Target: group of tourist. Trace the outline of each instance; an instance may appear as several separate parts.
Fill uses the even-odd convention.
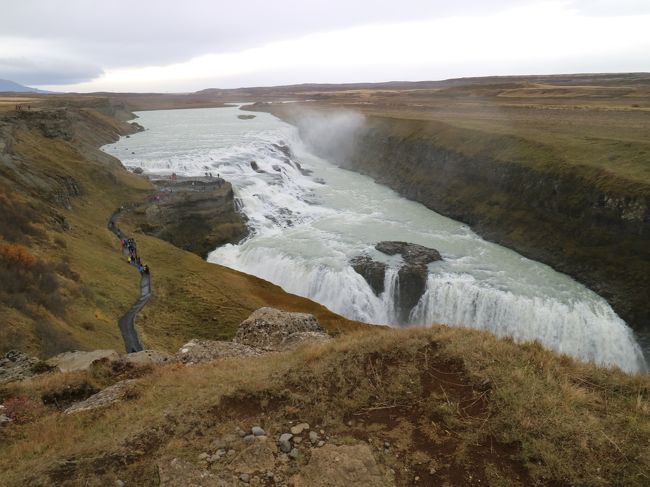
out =
[[[123,251],[126,250],[125,254],[128,254],[127,261],[128,263],[137,267],[141,275],[149,274],[149,269],[148,265],[142,263],[140,258],[137,253],[137,247],[134,238],[125,238],[121,240],[122,246]]]

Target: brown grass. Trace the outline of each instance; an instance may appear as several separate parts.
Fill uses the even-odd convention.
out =
[[[330,442],[342,444],[364,441],[379,446],[388,440],[391,451],[373,450],[379,462],[397,471],[397,485],[411,485],[414,474],[420,476],[425,485],[443,483],[489,485],[646,485],[650,471],[650,379],[578,363],[567,357],[554,355],[536,344],[521,345],[480,332],[446,327],[429,329],[387,330],[383,333],[363,332],[343,336],[330,345],[306,346],[293,353],[277,354],[255,359],[233,359],[192,367],[174,365],[159,367],[137,385],[134,398],[106,410],[67,417],[52,412],[33,423],[1,430],[0,467],[7,485],[51,482],[61,474],[60,465],[67,464],[68,485],[83,485],[84,481],[107,482],[117,477],[144,485],[159,459],[179,457],[192,462],[217,436],[260,423],[272,437],[286,430],[290,421],[306,421],[325,430]],[[37,398],[43,385],[31,385],[13,392]]]

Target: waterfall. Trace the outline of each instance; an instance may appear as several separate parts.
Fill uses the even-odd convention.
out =
[[[440,323],[465,326],[489,331],[499,336],[509,336],[519,342],[536,340],[552,350],[608,366],[618,366],[630,372],[647,370],[643,354],[631,331],[606,302],[602,301],[591,302],[577,301],[568,304],[542,297],[517,296],[511,292],[482,285],[470,275],[432,274],[428,277],[426,291],[411,313],[411,322],[421,324]]]
[[[224,245],[210,254],[208,260],[266,279],[291,292],[311,299],[348,318],[376,324],[396,324],[400,315],[396,301],[400,260],[380,255],[373,246],[381,240],[403,240],[438,249],[445,260],[431,264],[424,294],[409,315],[410,324],[444,323],[482,329],[520,341],[537,340],[550,349],[588,361],[616,366],[630,372],[647,370],[645,361],[630,329],[602,298],[566,276],[493,243],[486,242],[461,223],[450,220],[400,196],[367,177],[344,170],[310,153],[294,128],[263,112],[252,120],[240,121],[237,108],[141,112],[139,121],[149,129],[105,148],[129,166],[141,166],[146,173],[197,176],[207,171],[218,173],[233,184],[236,208],[246,214],[251,231],[249,238],[237,245]],[[378,296],[350,264],[350,259],[363,253],[387,263],[383,292]]]

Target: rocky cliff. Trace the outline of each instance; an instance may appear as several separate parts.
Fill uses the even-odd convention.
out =
[[[248,232],[244,215],[236,210],[233,191],[231,184],[221,179],[206,179],[196,178],[192,180],[172,182],[167,180],[154,181],[159,190],[157,194],[151,197],[148,203],[134,210],[132,219],[144,233],[163,239],[182,249],[195,253],[204,258],[218,246],[228,243],[236,243],[246,236]]]

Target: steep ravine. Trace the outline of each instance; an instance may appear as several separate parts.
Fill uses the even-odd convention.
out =
[[[514,249],[528,257],[546,263],[583,283],[608,300],[619,315],[636,329],[650,327],[650,308],[647,302],[650,291],[650,188],[615,179],[612,175],[585,168],[568,166],[539,170],[523,164],[499,162],[488,155],[468,157],[459,152],[439,146],[424,137],[392,135],[398,120],[371,119],[367,130],[358,133],[351,154],[342,162],[346,167],[373,177],[408,198],[419,202],[433,210],[466,223],[484,237]]]

